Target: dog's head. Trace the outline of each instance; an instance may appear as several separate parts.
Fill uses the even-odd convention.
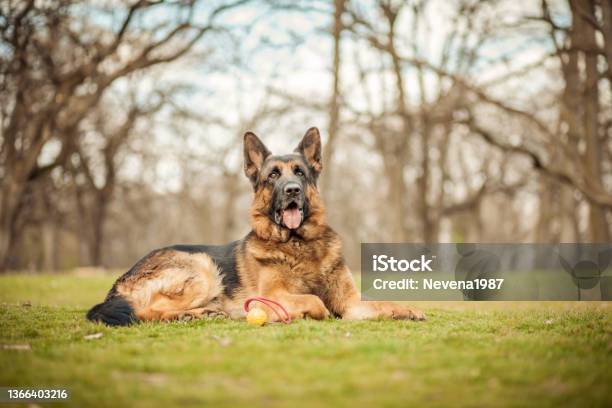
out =
[[[292,234],[306,238],[312,238],[315,232],[320,232],[318,227],[324,224],[324,210],[317,188],[317,179],[322,169],[321,156],[321,143],[318,129],[310,128],[293,153],[284,155],[272,155],[263,143],[254,133],[248,132],[244,135],[244,170],[252,185],[255,193],[251,211],[251,219],[254,232],[261,238],[279,241],[287,241]]]

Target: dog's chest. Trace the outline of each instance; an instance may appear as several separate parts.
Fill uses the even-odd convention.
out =
[[[287,287],[291,287],[298,292],[309,293],[318,291],[321,286],[326,286],[329,279],[332,273],[331,268],[333,254],[329,252],[327,247],[317,242],[313,243],[300,240],[290,240],[287,244],[291,246],[292,248],[283,269],[283,279]]]
[[[265,256],[259,259],[260,263],[273,268],[277,272],[275,277],[283,282],[284,286],[299,292],[308,292],[324,283],[327,275],[329,271],[327,266],[330,253],[325,246],[316,241],[306,241],[298,239],[292,239],[274,248],[270,248],[266,251]]]

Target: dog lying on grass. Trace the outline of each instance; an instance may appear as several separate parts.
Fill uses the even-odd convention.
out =
[[[244,318],[243,301],[252,296],[262,296],[280,302],[287,310],[292,318],[324,319],[332,315],[351,320],[381,318],[423,320],[425,316],[419,310],[390,302],[374,301],[361,301],[352,276],[343,259],[340,237],[327,224],[325,209],[317,188],[317,179],[322,170],[320,134],[316,128],[310,128],[292,154],[274,156],[254,133],[249,132],[244,135],[244,170],[255,191],[250,211],[251,231],[243,239],[222,246],[202,245],[177,245],[152,251],[138,262],[115,282],[104,302],[93,307],[87,314],[88,320],[104,322],[109,325],[126,325],[139,321],[167,321],[186,317],[197,318],[207,315],[222,314],[234,319]],[[274,321],[277,315],[266,309],[270,320]]]

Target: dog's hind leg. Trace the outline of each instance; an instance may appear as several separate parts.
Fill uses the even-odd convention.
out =
[[[151,308],[141,311],[140,315],[142,320],[147,321],[161,321],[184,320],[198,319],[206,315],[207,315],[207,308],[203,307],[186,310],[167,310]]]
[[[198,318],[217,310],[217,300],[222,293],[223,289],[219,272],[211,257],[203,253],[187,253],[173,250],[169,250],[158,255],[152,254],[154,258],[145,263],[140,271],[136,271],[135,276],[120,283],[116,288],[117,294],[128,301],[132,306],[139,321],[162,321],[175,320],[185,317]]]
[[[184,310],[186,309],[169,310],[166,308],[162,308],[158,305],[154,305],[154,306],[141,311],[140,315],[141,320],[146,321],[165,321],[198,319],[209,316],[214,317],[227,317],[226,313],[220,309],[216,308],[212,308],[208,305],[204,307],[200,307]]]

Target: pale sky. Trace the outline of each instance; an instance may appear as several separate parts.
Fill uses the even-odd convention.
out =
[[[186,138],[178,138],[174,129],[170,129],[162,123],[154,130],[156,142],[169,151],[186,147],[194,154],[214,146],[221,146],[244,133],[240,123],[262,107],[268,86],[304,100],[323,104],[328,100],[331,90],[332,37],[323,31],[330,29],[331,19],[330,13],[278,11],[271,13],[262,2],[256,3],[228,12],[219,19],[220,25],[235,27],[234,41],[224,34],[205,36],[197,51],[207,50],[211,53],[207,62],[200,57],[188,57],[178,62],[155,69],[143,82],[144,89],[165,82],[184,82],[194,87],[193,92],[178,100],[198,115],[220,117],[232,127],[191,125]],[[485,81],[501,76],[508,71],[535,62],[548,51],[549,44],[514,35],[490,42],[483,47],[477,75],[472,78],[477,81]],[[312,111],[296,102],[295,112],[279,121],[261,123],[254,131],[265,141],[273,152],[285,152],[293,148],[305,130],[311,126],[318,126],[326,140],[327,114]],[[427,24],[421,26],[417,34],[418,44],[417,56],[437,65],[446,39],[451,31],[449,1],[433,0],[427,10],[426,16]],[[359,82],[357,67],[353,64],[356,54],[370,68],[378,68],[380,56],[346,34],[343,39],[342,72],[344,97],[356,109],[363,109],[365,105],[362,92],[355,92],[355,84]],[[511,24],[518,16],[536,12],[540,2],[525,1],[504,1],[495,11],[499,16],[500,24]],[[178,189],[181,175],[176,162],[177,158],[170,154],[156,165],[165,182],[157,185],[161,191]],[[407,12],[398,22],[398,48],[403,55],[413,56],[408,42],[412,37],[412,24]],[[546,86],[547,76],[543,73],[530,77],[534,84],[519,84],[524,90],[521,100],[509,103],[528,103],[530,94]],[[368,84],[374,103],[382,109],[383,98],[392,99],[396,95],[381,92],[381,81],[372,81]],[[409,75],[407,85],[408,99],[413,106],[417,106],[419,97],[415,74]],[[426,77],[426,92],[429,99],[434,97],[438,88],[437,78],[430,72]],[[490,90],[493,95],[505,96],[509,87],[514,91],[517,84],[510,83]],[[376,13],[371,1],[357,1],[367,17]],[[242,159],[238,150],[231,158],[227,166],[239,166]],[[238,56],[244,65],[236,68],[227,62]],[[123,174],[137,171],[137,163],[133,163]],[[216,65],[230,67],[213,70],[209,69],[211,61]],[[205,18],[206,12],[200,10],[198,18]],[[406,72],[414,74],[414,68],[406,67]],[[508,61],[501,61],[500,57],[508,54]],[[389,75],[386,83],[391,84],[392,79]],[[287,46],[293,42],[295,47]]]

